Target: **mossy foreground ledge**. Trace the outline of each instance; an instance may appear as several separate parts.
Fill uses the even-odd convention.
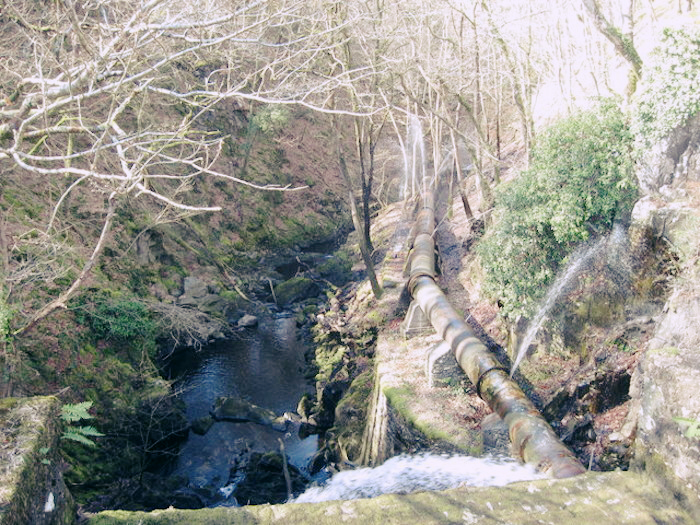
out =
[[[180,510],[172,509],[148,513],[119,511],[110,511],[99,513],[88,520],[89,525],[149,525],[172,524],[192,525],[265,524],[269,523],[331,525],[346,523],[379,524],[383,525],[417,523],[425,525],[459,523],[484,525],[510,523],[522,525],[549,523],[565,524],[572,523],[607,523],[640,525],[664,523],[693,524],[698,523],[674,498],[664,487],[641,474],[627,472],[591,473],[563,480],[544,480],[516,483],[504,487],[462,488],[439,492],[428,492],[405,495],[386,495],[371,499],[302,504],[271,505],[193,510]]]
[[[75,516],[73,500],[64,483],[60,469],[61,461],[58,451],[60,432],[58,415],[60,403],[55,397],[35,397],[31,398],[6,398],[0,400],[0,485],[0,525],[60,525],[73,523]]]

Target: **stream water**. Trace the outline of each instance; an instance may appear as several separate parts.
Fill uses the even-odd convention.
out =
[[[294,412],[301,396],[306,392],[313,393],[313,387],[304,376],[306,347],[298,336],[294,317],[281,314],[272,319],[262,321],[257,329],[246,329],[239,339],[212,344],[195,353],[188,354],[189,359],[179,359],[171,367],[171,377],[179,377],[176,386],[186,406],[187,417],[190,423],[209,414],[218,396],[230,396],[243,398],[258,406],[269,409],[280,415],[287,411]],[[280,432],[256,423],[218,421],[203,436],[191,432],[182,448],[173,474],[186,477],[191,488],[220,489],[227,484],[230,471],[242,451],[267,452],[280,450],[279,438],[283,440],[286,454],[290,463],[303,471],[317,448],[317,435],[301,439],[296,432]]]
[[[432,454],[394,456],[378,467],[339,472],[331,477],[324,485],[310,488],[294,500],[295,503],[368,498],[391,493],[403,494],[428,490],[444,490],[462,485],[475,486],[501,486],[513,482],[543,478],[532,466],[520,464],[511,458],[493,457],[480,458],[460,455],[451,456]]]

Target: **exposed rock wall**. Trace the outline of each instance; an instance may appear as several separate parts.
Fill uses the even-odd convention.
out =
[[[61,459],[58,449],[60,430],[58,419],[59,401],[53,397],[36,397],[32,398],[7,398],[0,400],[0,486],[0,525],[59,525],[70,524],[75,521],[75,506],[62,478]]]
[[[700,116],[696,116],[685,125],[678,128],[647,155],[639,177],[647,195],[638,202],[633,213],[633,226],[666,243],[677,258],[678,272],[673,288],[633,378],[630,394],[634,400],[634,407],[630,414],[637,422],[634,465],[661,476],[680,494],[687,498],[686,503],[700,514],[700,463],[699,438],[687,433],[690,422],[700,420],[700,286],[700,237],[700,190],[697,183],[700,179]]]
[[[675,187],[683,184],[687,181],[700,181],[700,115],[696,115],[685,124],[679,127],[658,143],[645,152],[637,174],[640,185],[647,194],[659,191],[665,192],[664,188]]]

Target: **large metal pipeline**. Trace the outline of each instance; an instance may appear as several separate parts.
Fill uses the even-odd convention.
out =
[[[435,226],[433,193],[431,188],[424,193],[423,206],[416,220],[416,233],[409,259],[410,268],[408,286],[410,293],[437,332],[451,347],[458,363],[475,386],[479,395],[508,425],[511,442],[514,450],[524,462],[534,465],[538,470],[554,478],[571,477],[585,472],[585,468],[569,449],[562,443],[549,425],[515,382],[510,379],[508,372],[496,358],[476,336],[449,303],[446,297],[435,282],[435,249],[433,235]]]

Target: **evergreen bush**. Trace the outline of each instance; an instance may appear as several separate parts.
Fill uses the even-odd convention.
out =
[[[99,292],[92,296],[85,295],[79,298],[80,305],[76,310],[76,315],[80,323],[90,326],[93,336],[98,339],[109,340],[120,342],[131,342],[135,340],[146,341],[155,339],[157,332],[157,324],[153,319],[153,315],[144,303],[134,298],[123,297],[119,294],[112,295],[108,292]]]
[[[635,133],[641,141],[643,147],[648,147],[664,137],[675,128],[683,124],[700,110],[700,32],[700,27],[687,27],[679,29],[665,28],[660,46],[654,52],[645,67],[643,81],[638,92],[635,109],[633,125]]]
[[[502,303],[504,315],[508,317],[531,313],[564,260],[580,242],[611,229],[615,217],[622,210],[629,209],[636,199],[636,188],[632,168],[633,137],[620,109],[613,101],[603,99],[597,108],[577,114],[554,125],[541,135],[533,152],[531,167],[497,193],[493,225],[476,248],[486,273],[485,292]]]

